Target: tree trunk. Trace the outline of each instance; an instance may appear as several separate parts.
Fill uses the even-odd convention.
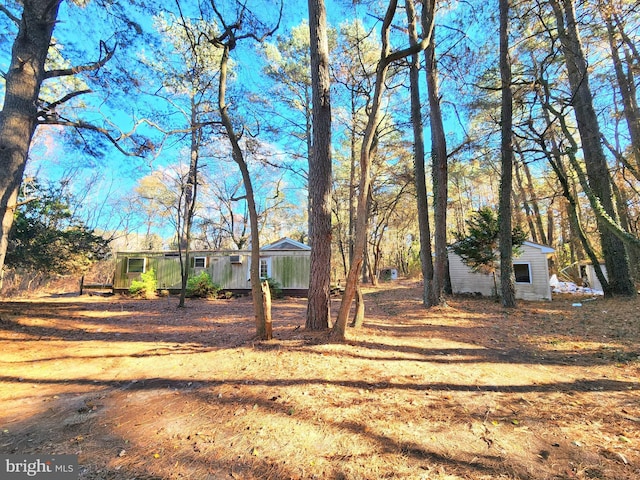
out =
[[[356,227],[354,247],[354,258],[350,268],[338,315],[331,334],[332,339],[341,341],[345,339],[347,321],[350,308],[356,293],[357,282],[362,266],[366,240],[368,199],[370,194],[370,186],[371,154],[374,147],[374,140],[381,113],[382,100],[386,88],[385,83],[389,67],[391,63],[407,57],[424,49],[430,43],[433,29],[433,16],[435,0],[428,0],[423,7],[422,23],[423,27],[423,37],[420,43],[407,49],[391,53],[389,41],[390,30],[397,6],[397,0],[390,0],[381,28],[382,47],[380,59],[377,66],[374,93],[360,153],[360,185],[356,217]]]
[[[607,162],[602,148],[599,124],[593,104],[593,97],[590,90],[587,64],[583,51],[575,15],[574,0],[550,0],[556,18],[559,38],[561,43],[573,96],[573,105],[577,124],[582,144],[589,186],[595,196],[601,204],[603,211],[615,223],[617,218],[613,202]],[[635,288],[631,280],[629,263],[624,243],[610,231],[604,218],[599,214],[598,219],[601,245],[612,293],[628,296],[636,295]]]
[[[549,245],[543,222],[542,216],[540,211],[537,193],[536,194],[530,169],[520,148],[519,142],[514,140],[514,146],[520,160],[520,162],[515,161],[514,165],[516,181],[523,198],[523,202],[527,215],[527,221],[532,234],[532,238],[535,243],[540,243],[543,245]],[[526,179],[526,185],[520,173],[520,164]]]
[[[10,232],[13,222],[17,199],[27,160],[29,149],[37,124],[39,92],[44,78],[44,68],[61,0],[32,0],[27,2],[22,2],[23,10],[18,33],[13,44],[10,64],[5,76],[5,92],[3,108],[0,112],[0,185],[0,214],[2,225],[0,235],[0,272],[4,272],[4,265]]]
[[[228,44],[223,46],[223,53],[221,57],[218,104],[222,122],[229,138],[232,148],[232,157],[240,169],[244,185],[247,205],[249,212],[251,243],[251,254],[250,277],[252,296],[255,316],[256,334],[258,338],[265,340],[271,339],[271,334],[267,329],[267,319],[272,315],[265,311],[266,303],[263,297],[260,275],[260,248],[258,216],[250,173],[228,112],[225,98],[226,94],[227,71],[230,48]]]
[[[501,172],[499,214],[500,223],[499,234],[500,266],[502,305],[511,308],[516,307],[515,288],[515,280],[513,268],[512,219],[511,193],[513,182],[513,168],[512,113],[513,105],[511,85],[511,67],[509,51],[509,0],[499,0],[500,18],[500,64],[502,97],[501,112]]]
[[[365,305],[362,290],[359,284],[356,289],[355,306],[355,310],[353,320],[351,326],[355,328],[359,328],[363,326],[365,315]]]
[[[616,30],[614,26],[610,8],[608,5],[600,9],[607,28],[608,39],[611,50],[613,64],[620,93],[622,100],[624,117],[626,121],[631,141],[630,147],[634,162],[624,162],[635,177],[640,181],[640,116],[637,103],[636,96],[635,80],[632,67],[631,69],[630,65],[626,74],[619,53]]]
[[[190,155],[190,165],[185,184],[181,185],[184,190],[182,197],[184,202],[183,207],[182,222],[178,221],[179,247],[179,255],[182,266],[181,273],[181,288],[179,300],[179,307],[184,307],[188,280],[191,265],[189,258],[191,238],[191,230],[195,213],[195,208],[197,196],[197,184],[200,138],[202,134],[200,129],[196,127],[198,118],[197,111],[197,106],[193,98],[191,100],[191,116],[190,120],[191,132]]]
[[[446,300],[444,294],[448,265],[447,230],[448,184],[448,163],[446,139],[440,105],[440,99],[438,85],[437,66],[435,56],[435,42],[433,38],[425,52],[425,59],[430,112],[430,119],[432,146],[432,172],[434,199],[434,229],[435,257],[433,279],[433,289],[435,305],[446,305]]]
[[[269,285],[268,281],[265,280],[261,282],[261,288],[263,305],[263,309],[265,313],[264,332],[263,339],[267,340],[271,340],[273,336],[273,332],[271,312],[271,294]]]
[[[312,227],[310,239],[311,253],[306,328],[313,330],[328,329],[330,316],[330,285],[331,263],[331,192],[332,172],[331,149],[331,109],[328,45],[325,4],[323,0],[308,0],[310,37],[312,89],[313,93],[312,134],[312,149],[309,159],[309,201],[311,205],[311,214],[310,223]]]
[[[351,120],[350,157],[349,190],[349,223],[348,227],[349,265],[353,259],[354,247],[355,225],[357,198],[357,186],[356,182],[357,174],[357,156],[356,133],[357,118],[356,99],[356,92],[350,89],[351,111]],[[348,270],[349,268],[345,268],[345,277]]]
[[[540,212],[538,199],[533,183],[531,172],[526,162],[522,162],[523,168],[527,181],[527,189],[531,203],[534,214],[535,221],[538,228],[540,240],[543,245],[549,245],[547,237],[542,220],[542,216]]]
[[[620,226],[626,231],[632,233],[632,227],[630,221],[629,205],[631,204],[631,199],[627,196],[625,191],[620,189],[613,180],[611,183],[617,209],[620,219]],[[632,268],[631,275],[634,281],[638,281],[638,275],[640,247],[633,244],[627,244],[627,252],[629,256],[629,263]],[[633,233],[637,236],[637,232]]]
[[[419,83],[419,56],[416,52],[412,57],[412,61],[410,65],[410,73],[411,119],[413,129],[414,147],[414,169],[420,244],[420,255],[423,283],[422,301],[424,306],[430,307],[436,304],[432,283],[434,271],[432,253],[432,249],[425,167],[425,152]],[[418,37],[415,12],[412,0],[405,1],[409,22],[409,38],[412,45],[418,44]]]
[[[516,210],[514,215],[516,222],[523,224],[522,211],[520,205],[524,208],[526,218],[524,220],[528,225],[531,237],[533,242],[538,243],[536,226],[533,220],[533,214],[530,206],[527,197],[523,184],[520,172],[519,163],[515,161],[514,169],[516,184],[518,188],[518,193],[515,188],[512,190],[513,202]]]
[[[383,94],[385,90],[385,81],[390,62],[387,58],[389,54],[389,30],[395,13],[397,1],[391,0],[383,23],[382,32],[383,43],[381,57],[377,68],[374,94],[371,109],[365,131],[360,153],[360,176],[354,245],[354,252],[336,322],[333,327],[331,337],[336,340],[345,340],[347,321],[352,302],[355,296],[358,283],[358,278],[361,272],[366,244],[367,211],[369,203],[370,188],[371,151],[373,147],[375,133],[379,120]]]

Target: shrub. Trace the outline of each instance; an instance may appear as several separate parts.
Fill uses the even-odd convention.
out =
[[[386,282],[391,281],[392,277],[392,270],[390,269],[382,269],[380,273],[379,278],[381,281]]]
[[[152,268],[140,275],[140,280],[133,280],[129,289],[129,292],[134,295],[144,298],[150,299],[155,297],[157,288],[157,281],[155,276],[155,272]]]
[[[197,276],[189,278],[187,282],[186,294],[188,297],[203,298],[207,298],[216,297],[219,290],[220,290],[220,286],[214,283],[206,271],[202,271]]]
[[[270,277],[265,278],[265,279],[268,283],[272,299],[273,298],[281,298],[283,295],[282,289],[280,283]]]

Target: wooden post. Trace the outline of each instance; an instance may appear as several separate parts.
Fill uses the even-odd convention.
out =
[[[272,340],[272,329],[271,306],[271,297],[270,290],[268,282],[265,279],[261,284],[263,306],[265,318],[265,340]]]
[[[80,284],[79,293],[81,295],[83,295],[84,280],[84,276],[83,274],[80,280]]]

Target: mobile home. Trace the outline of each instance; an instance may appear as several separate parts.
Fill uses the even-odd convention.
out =
[[[284,238],[261,248],[260,261],[260,278],[270,278],[279,283],[283,293],[291,295],[307,295],[310,270],[310,247],[304,244],[288,238]],[[161,252],[146,251],[142,252],[117,252],[113,287],[115,291],[128,291],[132,281],[140,278],[140,274],[151,269],[155,272],[158,288],[174,292],[179,291],[181,285],[180,258],[178,251],[167,251]],[[216,251],[198,250],[189,252],[188,262],[191,276],[197,275],[203,271],[207,272],[213,281],[224,290],[236,292],[250,292],[250,276],[251,252],[247,250],[226,250]]]

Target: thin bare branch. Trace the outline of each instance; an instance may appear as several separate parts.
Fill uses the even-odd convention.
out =
[[[84,90],[76,91],[68,94],[56,101],[49,103],[44,106],[44,111],[48,114],[60,105],[65,103],[70,100],[78,96],[94,92],[90,89],[86,89]]]
[[[110,51],[103,41],[100,41],[100,50],[105,52],[105,56],[96,62],[85,65],[76,66],[65,69],[58,69],[46,71],[44,74],[44,79],[56,78],[58,77],[75,75],[75,74],[86,71],[93,71],[97,70],[106,64],[114,55],[116,49],[115,45]]]
[[[18,26],[20,25],[20,18],[14,15],[13,14],[10,10],[5,7],[1,5],[0,6],[0,12],[4,13],[8,18]]]

